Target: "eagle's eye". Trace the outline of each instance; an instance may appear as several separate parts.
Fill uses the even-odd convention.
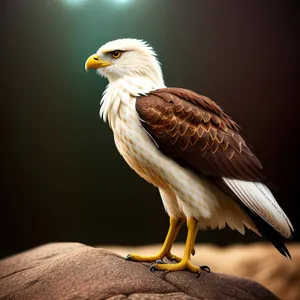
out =
[[[112,56],[114,59],[118,59],[121,55],[121,51],[120,50],[116,50],[112,52]]]

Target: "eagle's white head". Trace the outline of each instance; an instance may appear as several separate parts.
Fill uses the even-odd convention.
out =
[[[154,50],[144,40],[132,39],[128,38],[111,41],[100,47],[96,54],[91,55],[87,60],[85,64],[85,69],[97,69],[97,73],[109,79],[109,83],[103,95],[101,102],[100,116],[105,122],[108,118],[111,127],[117,114],[120,103],[135,104],[131,100],[141,94],[145,94],[152,90],[165,87],[160,64],[157,59]]]
[[[121,79],[133,77],[137,78],[139,77],[147,79],[153,82],[153,86],[157,86],[160,87],[164,85],[160,64],[152,47],[142,40],[126,38],[127,39],[120,39],[111,41],[100,47],[96,54],[90,56],[87,60],[85,65],[85,69],[96,69],[99,74],[107,78],[111,84],[112,83]]]

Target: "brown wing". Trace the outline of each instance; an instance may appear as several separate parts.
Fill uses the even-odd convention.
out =
[[[219,106],[207,97],[201,96],[191,91],[177,88],[164,88],[152,92],[146,96],[138,97],[136,101],[136,109],[145,129],[163,153],[175,160],[180,164],[193,170],[201,176],[207,176],[226,194],[236,200],[244,212],[252,221],[258,231],[264,236],[285,256],[290,257],[289,251],[284,244],[282,236],[289,237],[292,225],[282,210],[277,205],[275,209],[276,214],[269,214],[268,209],[274,207],[266,205],[271,201],[274,205],[275,199],[268,199],[267,194],[262,195],[264,199],[260,204],[261,197],[256,185],[249,195],[248,191],[238,190],[242,194],[238,196],[235,190],[230,187],[222,177],[254,182],[254,186],[258,182],[262,182],[270,186],[263,175],[261,164],[239,133],[239,127],[229,116],[225,114]],[[239,186],[246,189],[245,182]],[[244,198],[250,196],[249,200]]]
[[[136,109],[145,129],[155,141],[162,152],[166,155],[172,158],[182,165],[186,166],[203,175],[213,177],[225,177],[251,181],[267,182],[263,176],[261,163],[253,153],[239,133],[239,127],[217,104],[205,96],[201,96],[189,90],[177,88],[164,88],[152,92],[145,96],[138,97],[136,101]]]

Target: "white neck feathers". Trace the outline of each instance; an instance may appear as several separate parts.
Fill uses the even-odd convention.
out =
[[[108,84],[105,91],[104,91],[102,99],[100,103],[101,106],[100,111],[100,116],[105,122],[108,120],[110,125],[117,115],[120,104],[135,105],[135,98],[142,94],[146,94],[153,90],[165,87],[164,82],[161,75],[154,80],[148,77],[138,76],[126,76],[113,81]]]

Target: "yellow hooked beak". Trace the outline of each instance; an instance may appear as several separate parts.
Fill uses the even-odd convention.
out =
[[[96,69],[101,68],[112,65],[112,63],[110,62],[105,61],[101,60],[97,54],[92,54],[86,61],[85,66],[85,70],[88,71],[90,69]]]

